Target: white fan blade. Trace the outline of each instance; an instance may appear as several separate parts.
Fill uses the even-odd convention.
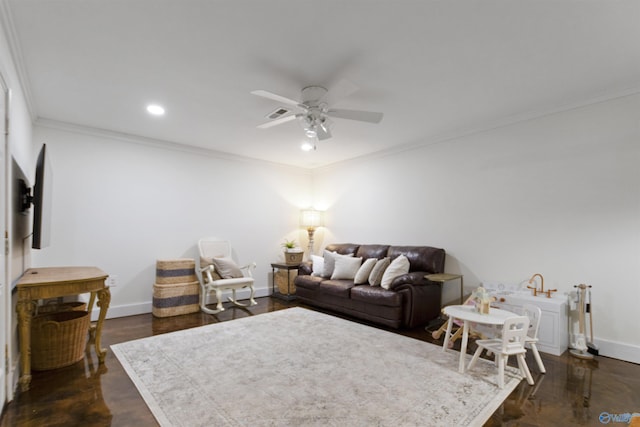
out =
[[[328,126],[318,126],[316,129],[316,135],[319,141],[325,140],[331,138],[332,136]]]
[[[346,79],[342,79],[334,85],[330,87],[328,91],[322,99],[325,102],[330,105],[332,105],[336,102],[353,94],[359,89],[356,85]]]
[[[379,123],[383,117],[383,113],[378,112],[362,111],[358,110],[336,109],[329,109],[326,114],[329,116],[334,117],[345,119],[368,122],[373,123]]]
[[[302,105],[297,101],[263,90],[256,90],[251,92],[251,94],[263,97],[269,99],[277,101],[283,103],[300,107]]]
[[[291,121],[296,119],[299,115],[291,115],[267,122],[257,126],[257,128],[263,129],[278,125],[284,123]]]

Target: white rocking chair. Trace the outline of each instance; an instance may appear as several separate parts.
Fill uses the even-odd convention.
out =
[[[232,253],[229,242],[224,240],[212,237],[203,238],[198,241],[198,247],[200,254],[200,265],[198,277],[201,287],[200,306],[202,311],[209,314],[216,314],[226,309],[222,305],[222,294],[224,290],[232,290],[232,296],[228,297],[228,300],[237,306],[243,307],[252,306],[257,304],[254,298],[254,280],[252,276],[252,271],[256,266],[255,262],[242,266],[237,266],[231,261]],[[236,290],[248,287],[250,291],[249,304],[243,304],[238,302],[236,296]],[[215,292],[217,303],[215,311],[206,307],[207,298],[210,292]],[[223,278],[229,275],[225,268],[216,268],[215,263],[221,264],[223,262],[231,265],[232,270],[240,270],[233,277]]]

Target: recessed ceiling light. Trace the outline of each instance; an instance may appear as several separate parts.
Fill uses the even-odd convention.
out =
[[[162,106],[155,104],[151,104],[146,107],[146,108],[149,114],[160,116],[165,114],[165,110]]]

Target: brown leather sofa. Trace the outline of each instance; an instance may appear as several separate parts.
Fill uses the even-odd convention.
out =
[[[304,303],[346,314],[357,318],[395,328],[420,326],[439,316],[441,309],[441,285],[423,278],[428,274],[444,272],[445,256],[444,249],[422,246],[397,246],[370,244],[363,245],[353,244],[330,244],[325,249],[345,255],[352,254],[363,259],[388,257],[392,260],[403,253],[408,259],[410,264],[409,273],[395,278],[388,289],[367,284],[355,285],[353,280],[335,280],[311,275],[312,268],[310,263],[303,264],[299,269],[295,281],[297,298]]]

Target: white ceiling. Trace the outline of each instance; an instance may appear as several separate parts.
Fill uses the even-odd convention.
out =
[[[302,167],[316,167],[367,154],[422,143],[574,105],[640,90],[640,1],[600,0],[482,0],[439,1],[415,0],[1,0],[7,2],[28,95],[35,117],[183,144]],[[333,139],[319,142],[316,152],[302,153],[303,130],[296,120],[270,129],[256,129],[279,104],[250,94],[252,90],[263,89],[298,100],[305,85],[333,85],[342,78],[356,84],[361,90],[335,104],[339,108],[359,109],[385,112],[380,125],[333,119]],[[162,118],[149,117],[144,108],[149,102],[163,103],[168,113]]]

